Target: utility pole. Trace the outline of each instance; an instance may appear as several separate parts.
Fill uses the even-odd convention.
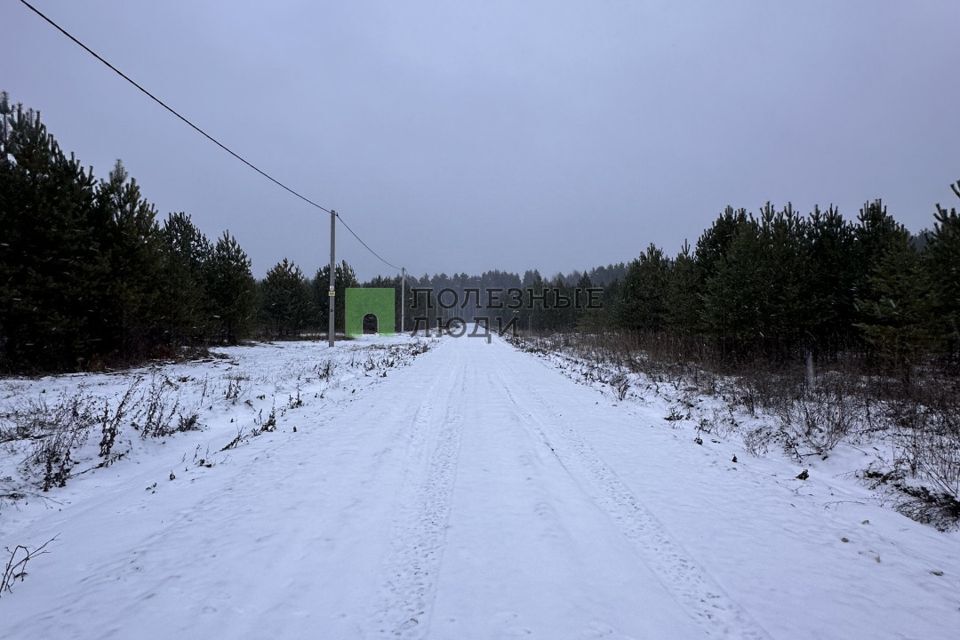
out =
[[[401,267],[401,272],[401,334],[405,332],[405,268]]]
[[[335,244],[336,212],[333,210],[330,211],[330,254],[329,281],[328,300],[329,304],[328,325],[328,346],[332,348],[335,344],[335,297],[336,293],[335,288]]]

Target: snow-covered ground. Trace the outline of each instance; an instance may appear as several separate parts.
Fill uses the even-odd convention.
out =
[[[955,638],[960,622],[960,540],[881,507],[855,478],[812,470],[807,481],[795,479],[801,468],[781,458],[754,458],[735,443],[706,435],[697,445],[689,428],[666,420],[670,402],[654,397],[631,403],[569,380],[549,362],[518,351],[504,342],[447,337],[416,358],[401,353],[409,338],[391,340],[403,368],[375,364],[386,351],[375,341],[342,344],[334,356],[321,344],[289,343],[228,350],[229,360],[165,366],[156,372],[177,386],[182,406],[196,407],[203,430],[174,434],[161,442],[127,431],[127,456],[98,469],[95,443],[64,488],[1,507],[0,544],[36,545],[58,536],[11,592],[0,596],[0,636],[7,638],[572,638]],[[82,384],[92,393],[117,396],[130,384],[128,373],[116,376],[77,376],[0,382],[5,412],[46,390],[46,396]],[[221,452],[240,427],[255,429],[275,406],[278,427]],[[5,454],[8,483],[22,482],[18,461]],[[319,379],[317,366],[330,359],[337,364],[330,379]],[[240,398],[226,399],[231,379],[243,378]],[[196,464],[210,450],[214,466]]]

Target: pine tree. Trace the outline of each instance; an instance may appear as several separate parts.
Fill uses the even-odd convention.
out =
[[[670,263],[661,250],[651,243],[645,252],[628,266],[626,277],[620,291],[621,300],[618,312],[618,322],[621,327],[629,330],[655,332],[665,328],[667,320],[667,293],[669,278]]]
[[[263,315],[275,336],[288,337],[299,332],[307,322],[310,304],[310,296],[308,286],[300,268],[285,258],[269,270],[262,284],[261,307]]]
[[[67,157],[42,123],[39,114],[17,105],[11,107],[7,94],[0,92],[0,227],[4,231],[0,247],[0,368],[10,370],[40,370],[84,368],[101,348],[102,337],[91,318],[104,299],[104,283],[109,274],[100,246],[104,228],[95,205],[95,183],[91,170],[85,170],[72,155]]]
[[[946,356],[947,362],[955,373],[960,371],[960,217],[956,209],[952,208],[948,211],[938,204],[935,216],[935,227],[924,253],[924,266],[931,288],[932,297],[930,325],[939,351]],[[960,182],[951,186],[955,194],[960,198]]]
[[[162,276],[158,284],[162,289],[162,299],[166,301],[162,319],[175,344],[195,342],[203,343],[211,333],[209,319],[212,314],[206,292],[205,269],[212,256],[213,248],[209,240],[193,223],[189,215],[181,212],[169,214],[162,227],[161,234],[164,246]]]
[[[716,255],[707,272],[711,273],[704,284],[703,305],[703,321],[708,332],[718,340],[722,357],[745,357],[749,349],[754,351],[762,338],[763,310],[767,306],[766,298],[768,293],[765,283],[765,275],[755,267],[763,262],[763,251],[759,226],[753,218],[739,223],[735,234],[727,241],[724,253]]]
[[[806,223],[789,205],[779,212],[768,202],[757,217],[739,221],[737,229],[727,241],[726,250],[713,265],[704,285],[703,316],[708,331],[719,339],[723,355],[742,358],[761,353],[780,360],[795,356],[804,336],[803,312],[806,296],[804,275],[807,263],[804,246]]]
[[[748,221],[748,217],[744,209],[735,210],[728,205],[724,211],[700,237],[697,243],[695,253],[695,260],[703,282],[715,274],[720,265],[721,261],[728,252],[729,246],[738,232]]]
[[[807,245],[808,260],[807,269],[809,284],[805,308],[806,324],[814,342],[813,347],[815,352],[832,356],[840,351],[853,345],[855,314],[853,294],[858,276],[854,229],[832,205],[825,213],[816,207],[810,217]]]
[[[666,296],[667,323],[671,330],[680,335],[693,335],[699,332],[701,327],[703,284],[689,244],[685,242],[672,264],[669,273]]]
[[[857,224],[854,229],[854,250],[851,255],[855,263],[853,269],[856,274],[853,285],[853,299],[869,299],[876,297],[871,289],[871,283],[880,261],[890,247],[901,243],[910,234],[888,212],[880,199],[866,203],[860,211]]]
[[[904,231],[890,238],[867,281],[869,297],[858,298],[856,304],[863,320],[858,325],[877,362],[900,374],[906,381],[910,381],[914,369],[921,361],[930,343],[927,320],[930,316],[929,286],[921,264],[920,256],[911,243],[909,234]]]
[[[808,225],[806,219],[793,210],[789,202],[782,210],[777,212],[768,204],[762,212],[760,229],[763,261],[758,267],[762,272],[768,297],[761,329],[764,336],[764,347],[768,355],[782,361],[798,355],[800,347],[809,346],[808,315],[810,293],[809,289],[814,284],[808,276],[809,267],[807,239]]]
[[[235,344],[246,335],[251,328],[256,301],[255,282],[251,272],[251,264],[248,257],[234,237],[226,230],[216,243],[211,258],[206,265],[205,273],[206,289],[211,305],[212,314],[210,320],[216,328],[215,338],[230,344]]]
[[[149,355],[158,344],[169,341],[170,336],[165,334],[162,319],[166,302],[162,297],[158,283],[162,273],[163,245],[154,207],[143,198],[136,180],[130,178],[119,159],[107,179],[100,183],[97,190],[97,206],[108,225],[105,243],[112,276],[107,291],[109,301],[105,316],[101,318],[116,355],[139,357]]]

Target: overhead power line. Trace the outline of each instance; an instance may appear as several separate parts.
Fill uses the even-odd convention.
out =
[[[358,241],[372,254],[385,264],[399,271],[401,270],[401,267],[395,265],[387,261],[362,240],[350,227],[342,218],[338,212],[336,215],[340,222],[354,238]]]
[[[369,252],[386,265],[399,271],[401,268],[389,262],[377,253],[352,230],[343,219],[341,215],[325,207],[290,187],[257,166],[233,150],[187,118],[116,67],[26,0],[19,0],[22,4],[96,59],[152,100],[202,136],[277,186],[312,206],[336,217],[343,225]]]
[[[19,1],[68,38],[151,99],[197,132],[229,154],[278,186],[311,205],[328,213],[329,210],[279,181],[225,145],[174,109],[90,48],[28,2],[24,0]]]

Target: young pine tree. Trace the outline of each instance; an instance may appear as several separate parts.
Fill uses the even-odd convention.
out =
[[[162,299],[159,283],[162,277],[163,245],[154,207],[143,198],[136,180],[129,177],[119,159],[107,179],[98,184],[97,205],[108,224],[105,244],[112,275],[108,288],[109,307],[106,316],[102,318],[116,353],[126,358],[150,355],[160,343],[170,342],[163,323],[166,301]]]
[[[666,295],[667,325],[676,335],[696,335],[701,329],[702,301],[703,283],[689,244],[685,242],[670,268]]]
[[[208,320],[211,314],[206,292],[205,269],[212,256],[213,248],[206,236],[194,225],[189,215],[182,212],[169,214],[161,229],[161,236],[163,243],[163,274],[158,284],[162,290],[162,297],[165,302],[162,319],[175,343],[205,342],[212,331]]]
[[[955,372],[960,372],[960,216],[954,207],[948,211],[937,205],[934,230],[924,253],[924,266],[931,288],[932,297],[931,312],[931,328],[936,344],[936,348],[946,357],[948,365]],[[951,186],[955,194],[960,198],[960,182]]]
[[[216,329],[215,336],[220,340],[234,345],[247,334],[251,328],[256,299],[255,294],[255,281],[251,272],[251,262],[235,238],[225,231],[215,245],[211,258],[207,263],[205,271],[206,290],[211,306],[211,321]]]
[[[41,121],[39,114],[10,103],[6,93],[0,93],[0,280],[0,369],[29,371],[86,368],[102,349],[103,334],[98,330],[96,319],[107,297],[105,292],[110,273],[101,244],[106,233],[106,225],[96,208],[95,179],[72,155],[67,157]]]
[[[667,299],[669,282],[670,262],[660,249],[651,243],[644,253],[636,260],[630,263],[623,285],[620,290],[621,300],[618,310],[619,325],[624,329],[647,332],[656,332],[665,328],[668,314]]]
[[[260,301],[262,314],[273,334],[282,337],[287,337],[297,334],[305,325],[308,319],[310,300],[309,292],[306,281],[299,267],[285,258],[269,270],[262,284]]]
[[[855,301],[862,320],[856,326],[861,330],[872,357],[880,364],[910,382],[915,365],[919,365],[930,345],[929,323],[930,311],[929,285],[918,253],[910,241],[909,233],[901,227],[900,233],[890,235],[866,280],[865,295]]]

